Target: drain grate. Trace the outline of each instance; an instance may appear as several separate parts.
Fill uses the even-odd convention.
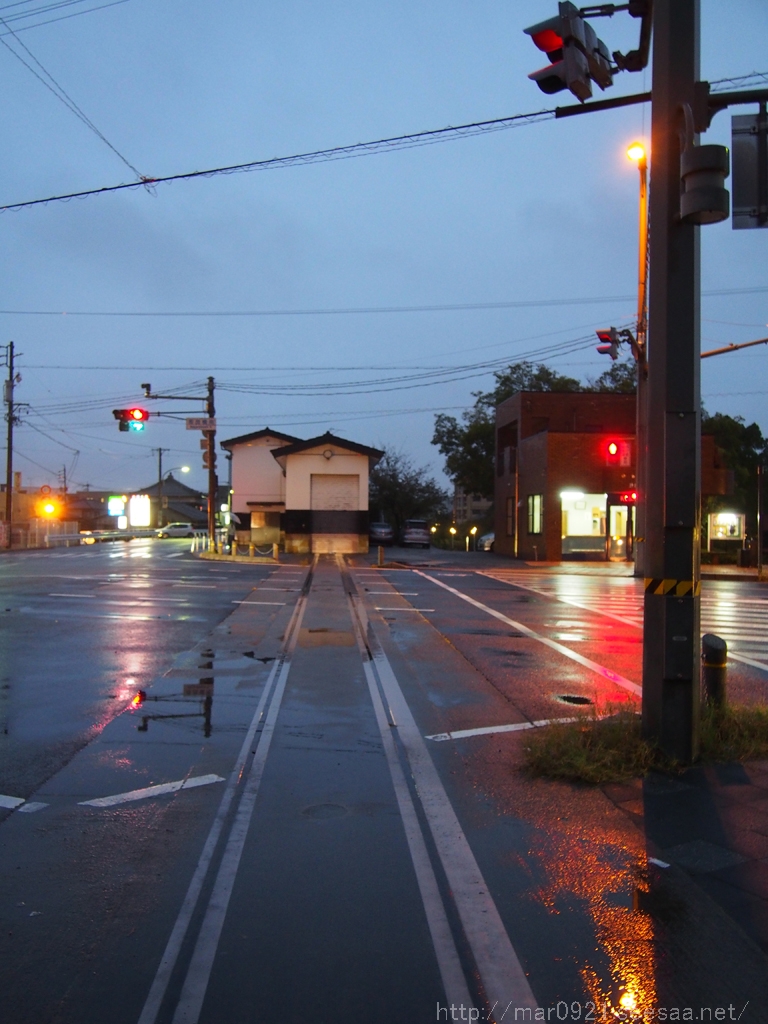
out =
[[[587,697],[581,695],[565,694],[554,695],[554,699],[562,703],[574,705],[590,705],[595,704],[593,700]]]

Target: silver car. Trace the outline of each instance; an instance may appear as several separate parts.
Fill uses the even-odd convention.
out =
[[[427,522],[424,520],[411,519],[405,521],[402,538],[403,547],[414,546],[426,548],[430,548],[431,544],[431,537]]]

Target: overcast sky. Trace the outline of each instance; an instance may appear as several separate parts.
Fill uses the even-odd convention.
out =
[[[23,379],[15,398],[31,407],[17,433],[16,465],[29,485],[54,484],[64,465],[72,487],[135,489],[156,478],[156,447],[168,448],[164,466],[192,465],[189,482],[204,487],[198,440],[178,419],[152,419],[144,435],[120,434],[110,410],[141,399],[140,383],[197,394],[209,372],[216,378],[219,440],[268,425],[303,438],[330,430],[362,443],[395,446],[440,475],[441,459],[430,443],[434,412],[466,408],[474,391],[493,386],[491,369],[468,369],[446,384],[416,379],[381,385],[382,378],[411,376],[425,369],[540,356],[556,370],[587,380],[609,363],[594,351],[594,328],[629,325],[635,310],[638,173],[625,157],[626,145],[649,131],[650,107],[638,106],[354,159],[198,179],[6,212],[2,216],[1,343],[15,340]],[[556,12],[555,0],[390,0],[384,4],[298,0],[126,0],[79,16],[107,0],[76,0],[39,14],[50,0],[0,1],[0,79],[3,157],[0,167],[0,205],[131,181],[136,173],[154,177],[303,152],[540,110],[556,104],[525,77],[546,62],[521,30]],[[728,222],[702,229],[702,348],[768,335],[768,231],[733,231]],[[767,70],[768,6],[763,0],[702,0],[702,77],[713,80]],[[706,409],[742,415],[768,432],[764,385],[768,346],[706,360],[701,370]],[[20,39],[128,164],[77,118],[8,50],[9,45],[44,77]],[[634,47],[640,23],[623,14],[593,23],[611,50]],[[296,311],[533,302],[504,308],[303,314]],[[650,89],[650,72],[618,75],[612,96]],[[284,311],[270,316],[80,316],[76,313],[229,313]],[[730,114],[720,113],[705,141],[730,144]],[[182,403],[157,402],[150,409],[183,409]],[[305,394],[308,384],[329,392]]]

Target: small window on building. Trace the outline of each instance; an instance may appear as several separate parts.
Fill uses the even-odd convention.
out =
[[[539,494],[528,495],[527,506],[528,534],[541,534],[543,531],[543,495]]]
[[[506,500],[506,537],[513,537],[515,534],[515,517],[514,498],[509,496]]]

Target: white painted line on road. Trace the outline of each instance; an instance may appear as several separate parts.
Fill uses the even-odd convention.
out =
[[[402,612],[434,612],[435,608],[417,608],[410,606],[405,607],[401,606],[399,607],[375,606],[375,611]]]
[[[121,804],[155,797],[179,791],[225,781],[223,777],[213,774],[194,777],[144,788],[100,798],[79,802],[79,806],[90,806],[99,808],[115,806]]]
[[[483,571],[478,575],[484,575],[514,587],[528,591],[552,600],[556,600],[598,615],[609,618],[642,631],[643,623],[642,618],[638,619],[597,609],[587,604],[560,594],[554,595],[546,591],[531,587],[519,582],[515,579],[507,579],[494,575],[487,571]],[[727,654],[729,660],[733,660],[745,664],[768,673],[768,663],[729,650]],[[766,599],[752,598],[737,598],[737,600],[763,603]],[[710,602],[719,602],[718,598],[708,598],[703,604]]]
[[[234,599],[231,603],[239,605],[258,605],[279,606],[283,606],[288,602],[268,601],[235,600]]]
[[[371,661],[362,636],[353,601],[350,596],[351,612],[369,691],[381,737],[415,873],[448,1003],[471,1007],[472,1003],[458,953],[413,801],[397,753],[392,732],[376,682]]]
[[[257,729],[263,715],[264,708],[280,663],[277,659],[271,669],[232,771],[185,897],[162,957],[139,1019],[138,1024],[155,1024],[163,1000],[196,907],[238,785]]]
[[[561,724],[570,723],[580,720],[576,717],[563,718],[543,720],[461,730],[430,735],[426,735],[425,739],[439,742],[483,735],[523,731],[553,724]]]
[[[666,869],[670,867],[669,863],[654,857],[648,857],[648,862],[657,866],[661,868]]]
[[[0,795],[0,807],[10,809],[14,809],[25,802],[24,798],[18,798],[6,795]]]
[[[419,570],[413,570],[421,576],[495,618],[511,626],[518,631],[552,649],[634,694],[641,697],[643,692],[641,686],[563,645],[540,634],[519,622],[484,604],[439,580]]]
[[[202,1007],[228,907],[256,801],[291,665],[291,658],[297,642],[307,600],[303,594],[298,601],[292,622],[292,627],[262,730],[217,875],[173,1018],[172,1024],[197,1024]]]
[[[47,807],[49,804],[45,802],[33,801],[25,802],[22,806],[18,808],[18,813],[34,813]]]
[[[355,596],[354,603],[362,631],[372,655],[374,666],[395,727],[398,731],[447,880],[488,999],[494,1005],[536,1009],[537,1002],[471,849],[387,657],[371,630],[367,630],[367,618],[362,600]]]
[[[217,589],[216,585],[208,585],[189,583],[183,582],[185,583],[176,583],[172,584],[172,587],[177,588],[177,587],[182,588],[210,589]]]
[[[401,597],[419,596],[418,592],[383,591],[365,591],[370,596],[403,596]]]

